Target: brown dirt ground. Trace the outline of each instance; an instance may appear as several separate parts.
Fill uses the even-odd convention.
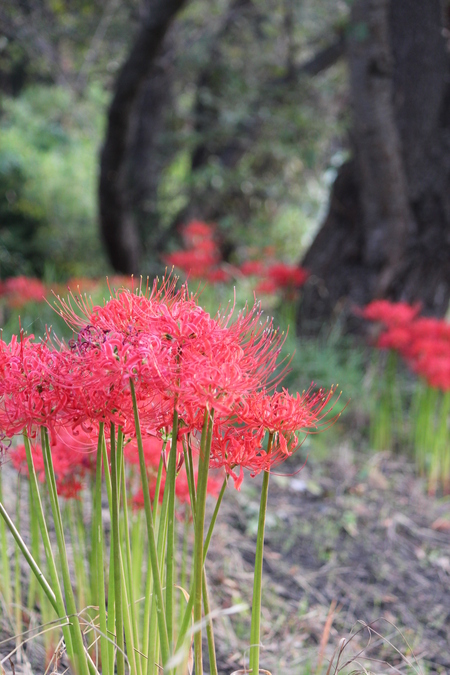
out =
[[[358,453],[342,443],[328,460],[315,460],[313,454],[302,472],[291,476],[272,475],[267,522],[264,572],[261,665],[275,675],[325,673],[336,648],[343,648],[339,667],[359,654],[358,661],[341,672],[356,671],[362,664],[371,673],[403,672],[450,673],[450,500],[427,496],[423,481],[415,477],[413,467],[405,458],[385,453],[371,455]],[[250,603],[260,480],[246,477],[240,493],[230,488],[225,498],[210,550],[208,569],[213,606],[222,610],[242,601]],[[249,612],[219,617],[215,624],[220,675],[227,675],[248,663]],[[28,650],[33,673],[43,672],[38,665],[42,654],[35,645]],[[6,674],[27,671],[13,660],[4,664]],[[303,459],[282,467],[284,473],[294,472]],[[374,622],[370,645],[368,632],[359,622]],[[7,626],[0,620],[0,640],[5,637]],[[0,645],[0,652],[5,653],[6,645]]]
[[[373,627],[384,639],[373,633],[369,644],[358,660],[372,673],[395,672],[450,673],[450,500],[427,497],[424,483],[415,477],[413,467],[405,458],[384,453],[358,456],[347,445],[340,445],[329,461],[315,463],[311,458],[301,473],[290,477],[271,476],[264,570],[262,644],[261,665],[276,675],[316,672],[325,625],[330,608],[335,608],[324,654],[323,674],[340,640],[360,631],[343,650],[340,665],[366,648],[369,635],[358,622],[374,622]],[[211,552],[210,575],[217,600],[223,608],[240,599],[249,601],[255,545],[253,536],[256,525],[258,494],[247,478],[241,492],[230,491],[222,516],[222,524],[215,537]],[[221,649],[220,673],[229,674],[237,664],[245,665],[248,617],[242,617],[240,623],[235,617],[217,628],[220,645],[227,645],[227,651]],[[408,666],[396,647],[412,665]]]

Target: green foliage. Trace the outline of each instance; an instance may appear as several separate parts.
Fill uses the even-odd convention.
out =
[[[0,153],[0,206],[2,218],[1,240],[2,276],[20,273],[39,275],[51,280],[57,280],[76,275],[97,275],[107,272],[107,267],[97,231],[95,189],[97,169],[97,147],[103,122],[102,117],[106,96],[98,89],[92,88],[87,99],[76,101],[69,90],[57,87],[35,86],[28,89],[18,98],[4,98],[0,130],[2,141]]]
[[[299,339],[290,335],[285,346],[286,350],[294,354],[291,364],[291,371],[286,378],[288,386],[294,386],[300,389],[307,389],[312,382],[319,387],[325,387],[333,383],[339,386],[339,390],[343,391],[341,405],[344,406],[348,400],[352,398],[352,406],[357,405],[365,406],[361,396],[362,392],[366,361],[365,349],[352,338],[343,336],[323,335],[315,339],[303,338]]]
[[[43,273],[42,260],[42,252],[39,240],[39,229],[46,225],[44,215],[35,202],[26,197],[26,178],[23,166],[14,154],[2,151],[0,155],[0,277],[4,278],[18,274],[23,274],[31,276],[39,276]]]
[[[173,89],[175,93],[174,104],[168,113],[165,152],[172,144],[175,157],[181,148],[191,158],[192,168],[174,190],[167,189],[167,182],[173,174],[165,174],[165,189],[160,191],[158,209],[164,222],[167,214],[165,195],[175,193],[178,200],[186,202],[197,217],[218,222],[224,239],[237,251],[237,258],[246,257],[243,248],[265,240],[266,245],[275,244],[280,255],[297,261],[310,241],[327,197],[323,176],[330,160],[330,148],[343,129],[339,114],[345,80],[344,70],[338,65],[313,80],[301,74],[297,66],[334,37],[335,26],[346,16],[341,7],[324,0],[320,3],[306,2],[299,6],[274,0],[230,6],[218,1],[209,4],[206,12],[204,0],[198,0],[189,4],[175,27],[179,47],[175,59]],[[313,49],[308,43],[313,35],[315,41]]]
[[[263,0],[257,3],[192,0],[173,23],[164,87],[171,92],[147,161],[129,156],[133,216],[148,250],[144,256],[144,272],[159,263],[154,244],[167,230],[169,249],[174,232],[168,229],[186,209],[200,219],[217,221],[232,263],[244,258],[255,243],[275,244],[279,255],[293,262],[301,256],[318,224],[328,192],[323,177],[343,129],[341,110],[346,77],[343,67],[337,65],[313,79],[302,74],[298,66],[341,33],[349,11],[345,5],[326,0],[306,0],[300,5],[280,0]],[[20,36],[0,44],[0,63],[13,69],[23,63],[24,76],[20,82],[48,82],[20,89],[18,98],[4,98],[0,127],[2,138],[0,162],[10,161],[20,169],[16,188],[36,219],[27,224],[34,234],[7,236],[2,247],[16,260],[19,239],[28,241],[16,266],[17,272],[37,273],[51,279],[84,274],[103,274],[107,267],[97,232],[96,188],[98,169],[98,148],[102,139],[105,109],[114,74],[120,66],[137,28],[135,0],[121,0],[105,8],[84,2],[39,2],[34,6],[34,32],[26,44]],[[27,10],[9,0],[5,4],[5,20],[13,36],[19,24],[29,20]]]

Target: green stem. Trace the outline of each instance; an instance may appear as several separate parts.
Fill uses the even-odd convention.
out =
[[[116,659],[117,675],[125,675],[123,611],[122,598],[120,550],[119,513],[119,497],[118,466],[116,449],[115,426],[111,422],[110,444],[111,442],[111,489],[112,487],[111,500],[112,534],[113,538],[112,546],[114,561],[114,586],[115,608],[115,621],[117,652]]]
[[[97,562],[98,558],[97,543],[97,518],[96,520],[97,509],[96,498],[97,500],[96,485],[96,481],[97,473],[91,478],[90,482],[91,502],[91,510],[92,514],[90,530],[90,544],[88,552],[88,563],[89,583],[91,603],[95,606],[99,606],[99,590],[97,586]],[[98,452],[99,454],[98,444],[101,443],[101,428],[100,426],[97,447],[96,458],[98,461]],[[102,466],[100,461],[100,471],[102,471]],[[101,445],[100,447],[100,459],[101,461]],[[101,554],[103,559],[103,551]]]
[[[190,501],[192,516],[193,519],[195,519],[196,495],[195,475],[194,468],[193,458],[192,454],[192,450],[190,442],[187,449],[187,453],[185,450],[186,473],[187,477],[190,496]]]
[[[6,611],[9,613],[11,609],[12,601],[12,592],[10,563],[8,553],[8,544],[6,530],[7,523],[2,519],[0,522],[0,538],[2,570],[2,574],[0,578],[0,588],[3,594],[6,606]],[[2,509],[3,500],[2,473],[0,470],[0,506]]]
[[[261,608],[262,592],[262,581],[264,542],[265,523],[267,507],[269,481],[270,473],[266,470],[263,475],[263,482],[261,494],[257,538],[254,575],[253,599],[252,604],[250,657],[249,660],[250,672],[254,675],[258,675],[259,671],[260,641]],[[273,436],[272,432],[269,436],[267,454],[270,454],[272,445]]]
[[[164,602],[160,571],[158,560],[154,529],[152,507],[150,497],[148,480],[139,419],[136,395],[133,381],[130,378],[130,387],[132,398],[137,442],[139,455],[141,479],[144,499],[144,505],[146,517],[149,550],[153,576],[153,583],[157,606],[157,614],[160,638],[161,650],[164,665],[167,662],[170,654],[166,620],[164,608]]]
[[[88,603],[85,594],[87,590],[87,578],[85,573],[84,564],[85,559],[83,554],[84,552],[83,548],[78,536],[76,520],[74,512],[74,505],[71,501],[67,501],[65,505],[65,515],[69,525],[70,538],[72,543],[73,558],[76,584],[77,598],[79,606],[82,609],[86,608],[90,603]]]
[[[191,530],[190,516],[190,512],[188,507],[186,504],[185,509],[185,515],[184,520],[183,535],[182,556],[181,560],[180,581],[180,587],[187,590],[188,582],[187,576],[188,554],[189,535]]]
[[[110,536],[109,568],[108,569],[108,601],[107,624],[107,631],[108,637],[115,636],[115,595],[114,578],[115,574],[114,569],[114,538],[112,530]],[[112,521],[112,491],[110,470],[105,438],[103,433],[102,454],[105,476],[105,480],[111,523]],[[114,673],[115,651],[115,646],[113,642],[108,639],[108,664],[110,673]]]
[[[4,507],[0,501],[0,515],[2,516],[3,520],[9,529],[31,569],[52,605],[57,613],[58,609],[55,595],[41,570],[35,561],[26,545]]]
[[[194,574],[194,623],[198,624],[199,628],[195,634],[194,639],[195,661],[195,675],[203,675],[202,632],[200,625],[202,618],[202,591],[204,560],[203,561],[205,513],[206,505],[207,485],[213,426],[213,409],[210,414],[206,409],[204,419],[201,440],[198,474],[195,523],[194,555],[193,560]]]
[[[28,481],[29,501],[29,510],[31,545],[31,553],[38,566],[40,565],[39,536],[39,527],[34,508],[32,508],[32,502],[31,485]],[[27,608],[31,613],[38,597],[37,577],[33,574],[30,579],[28,590]]]
[[[135,659],[135,666],[137,675],[142,675],[142,670],[140,656],[138,653],[139,645],[139,638],[134,589],[132,570],[132,561],[130,537],[130,525],[128,515],[128,507],[126,489],[125,469],[122,451],[122,468],[121,472],[122,478],[123,508],[123,538],[125,541],[125,554],[123,563],[125,588],[128,598],[128,605],[126,608],[126,616],[129,624],[128,629],[132,634],[133,649],[128,649],[129,658]],[[130,641],[128,637],[127,641],[128,645]]]
[[[45,427],[41,427],[41,434],[43,458],[48,491],[50,498],[60,560],[63,581],[68,613],[71,617],[72,635],[74,651],[74,656],[77,672],[84,675],[88,675],[89,669],[79,618],[77,611],[70,575],[61,514],[59,504],[56,486],[56,481],[53,466],[47,430]]]
[[[224,480],[219,494],[217,499],[216,504],[211,520],[207,533],[205,540],[204,549],[204,560],[205,562],[207,552],[209,547],[213,532],[217,519],[219,511],[222,501],[228,482],[229,475],[227,475]]]
[[[174,568],[175,546],[175,488],[176,476],[177,454],[178,420],[178,414],[175,408],[174,410],[172,432],[172,441],[166,478],[165,491],[168,491],[168,512],[167,535],[166,572],[166,616],[169,645],[172,650],[173,647],[174,600]]]
[[[144,565],[144,540],[142,522],[142,512],[138,511],[137,513],[132,514],[131,537],[132,563],[132,575],[133,591],[136,602],[139,602],[139,608],[143,605],[138,601],[143,597],[142,588],[142,581]],[[140,625],[142,625],[141,618],[142,611],[138,611]],[[141,632],[140,644],[142,645],[142,634]]]
[[[210,671],[210,675],[218,675],[215,645],[213,625],[210,615],[210,604],[207,580],[205,568],[203,568],[203,576],[202,583],[203,599],[204,611],[207,622],[206,627]]]
[[[142,650],[145,655],[148,655],[150,637],[149,632],[152,619],[151,613],[152,601],[153,580],[151,564],[147,564],[146,582],[145,591],[143,629],[143,643]],[[164,466],[163,456],[161,453],[156,483],[154,503],[155,507],[155,519],[158,523],[158,509],[159,499],[162,477],[163,466]],[[148,674],[153,675],[153,666],[155,659],[148,658]],[[156,632],[153,639],[152,652],[154,653],[157,649],[153,646],[158,639]],[[162,449],[165,450],[165,442]],[[156,603],[155,605],[155,613],[156,611]]]
[[[211,520],[205,540],[203,555],[203,563],[205,563],[206,557],[221,504],[224,495],[228,480],[228,476],[224,479]],[[190,622],[194,599],[193,582],[192,580],[190,591],[189,598],[184,614],[175,650],[176,653],[180,649],[187,632]]]
[[[43,576],[39,569],[38,580],[50,601],[55,609],[58,617],[62,619],[67,619],[67,615],[57,571],[55,561],[49,536],[36,473],[29,439],[25,429],[23,435],[27,461],[31,490],[32,502],[31,507],[37,515],[50,576],[51,588],[51,596],[42,584]],[[70,660],[73,662],[74,656],[72,641],[72,632],[68,624],[63,624],[62,628],[67,651]],[[21,548],[22,551],[30,565],[30,561],[25,553],[25,548]]]
[[[158,664],[158,647],[157,618],[157,600],[153,594],[149,618],[148,629],[148,650],[149,655],[147,675],[157,675],[160,671]],[[164,558],[166,550],[167,533],[168,529],[167,525],[168,517],[169,490],[164,489],[163,498],[159,513],[155,520],[155,525],[157,529],[157,556],[159,569],[164,569]],[[157,494],[159,501],[160,486],[157,485],[154,504],[157,512]]]
[[[15,578],[14,582],[15,610],[15,622],[16,644],[17,651],[20,659],[22,624],[21,580],[20,577],[20,561],[19,548],[16,546],[15,557]],[[16,511],[16,522],[18,527],[20,528],[21,514],[20,473],[17,473],[17,480]]]
[[[96,578],[93,588],[95,595],[93,599],[95,604],[99,607],[100,635],[100,650],[103,675],[112,675],[108,654],[107,619],[105,595],[104,562],[104,548],[102,514],[102,449],[105,444],[103,423],[100,423],[96,461],[95,493],[92,534],[93,534],[92,547],[94,566],[91,574]]]
[[[154,521],[157,528],[157,556],[159,569],[164,569],[164,559],[166,548],[168,525],[169,490],[164,489],[162,503],[159,509],[159,514]],[[147,675],[157,675],[160,671],[158,664],[158,647],[157,620],[157,605],[156,596],[152,597],[151,610],[149,620],[149,636],[148,643],[149,655]],[[155,497],[155,510],[158,514],[158,508],[161,483],[157,483]],[[164,464],[162,455],[161,458],[160,467],[162,472]],[[166,446],[166,441],[164,441],[163,452]]]

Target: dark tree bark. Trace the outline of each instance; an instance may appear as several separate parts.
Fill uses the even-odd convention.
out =
[[[147,12],[143,19],[133,47],[117,78],[113,99],[109,109],[106,135],[100,158],[99,211],[101,232],[112,264],[116,271],[127,274],[139,272],[140,258],[140,243],[133,219],[127,217],[126,188],[126,164],[128,143],[133,107],[149,75],[171,21],[184,4],[185,0],[153,0],[148,5]],[[147,104],[154,105],[154,101]]]
[[[316,329],[325,320],[340,312],[349,326],[354,305],[362,305],[377,297],[422,302],[425,312],[442,315],[446,312],[450,295],[450,66],[443,31],[443,9],[439,0],[356,0],[352,10],[352,23],[346,45],[353,103],[352,160],[341,167],[332,190],[328,215],[302,263],[312,272],[298,316],[299,329]]]
[[[170,47],[166,39],[162,48],[162,54],[153,66],[135,104],[130,126],[129,141],[125,171],[125,186],[124,195],[126,228],[136,232],[141,246],[141,261],[146,273],[154,276],[161,272],[159,241],[161,236],[160,217],[158,206],[158,188],[162,172],[173,157],[174,147],[165,137],[167,112],[170,108],[172,100],[172,85],[173,81],[171,59],[167,58]]]

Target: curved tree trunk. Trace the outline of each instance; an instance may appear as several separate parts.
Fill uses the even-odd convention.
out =
[[[140,245],[133,219],[127,217],[126,183],[125,170],[129,136],[133,107],[148,76],[171,21],[184,4],[185,0],[153,0],[149,4],[147,13],[143,20],[135,42],[127,59],[119,73],[112,102],[109,109],[106,135],[100,159],[99,200],[99,211],[101,232],[112,264],[115,270],[122,273],[139,273]]]
[[[299,328],[313,330],[339,311],[351,326],[353,305],[363,305],[377,296],[409,301],[420,300],[428,313],[445,314],[450,296],[450,110],[449,61],[443,36],[442,9],[440,0],[356,0],[352,10],[352,24],[347,47],[353,105],[353,159],[341,167],[332,190],[328,216],[302,263],[312,272],[298,316]]]
[[[124,192],[126,228],[131,229],[137,234],[141,251],[141,266],[148,275],[155,276],[162,271],[159,256],[158,244],[161,234],[161,220],[158,204],[158,189],[162,172],[173,157],[173,147],[165,138],[167,112],[170,108],[172,100],[172,87],[173,77],[170,66],[167,65],[167,52],[170,48],[167,39],[163,43],[162,53],[153,67],[138,97],[134,108],[129,136],[129,146],[125,171],[125,188]]]

